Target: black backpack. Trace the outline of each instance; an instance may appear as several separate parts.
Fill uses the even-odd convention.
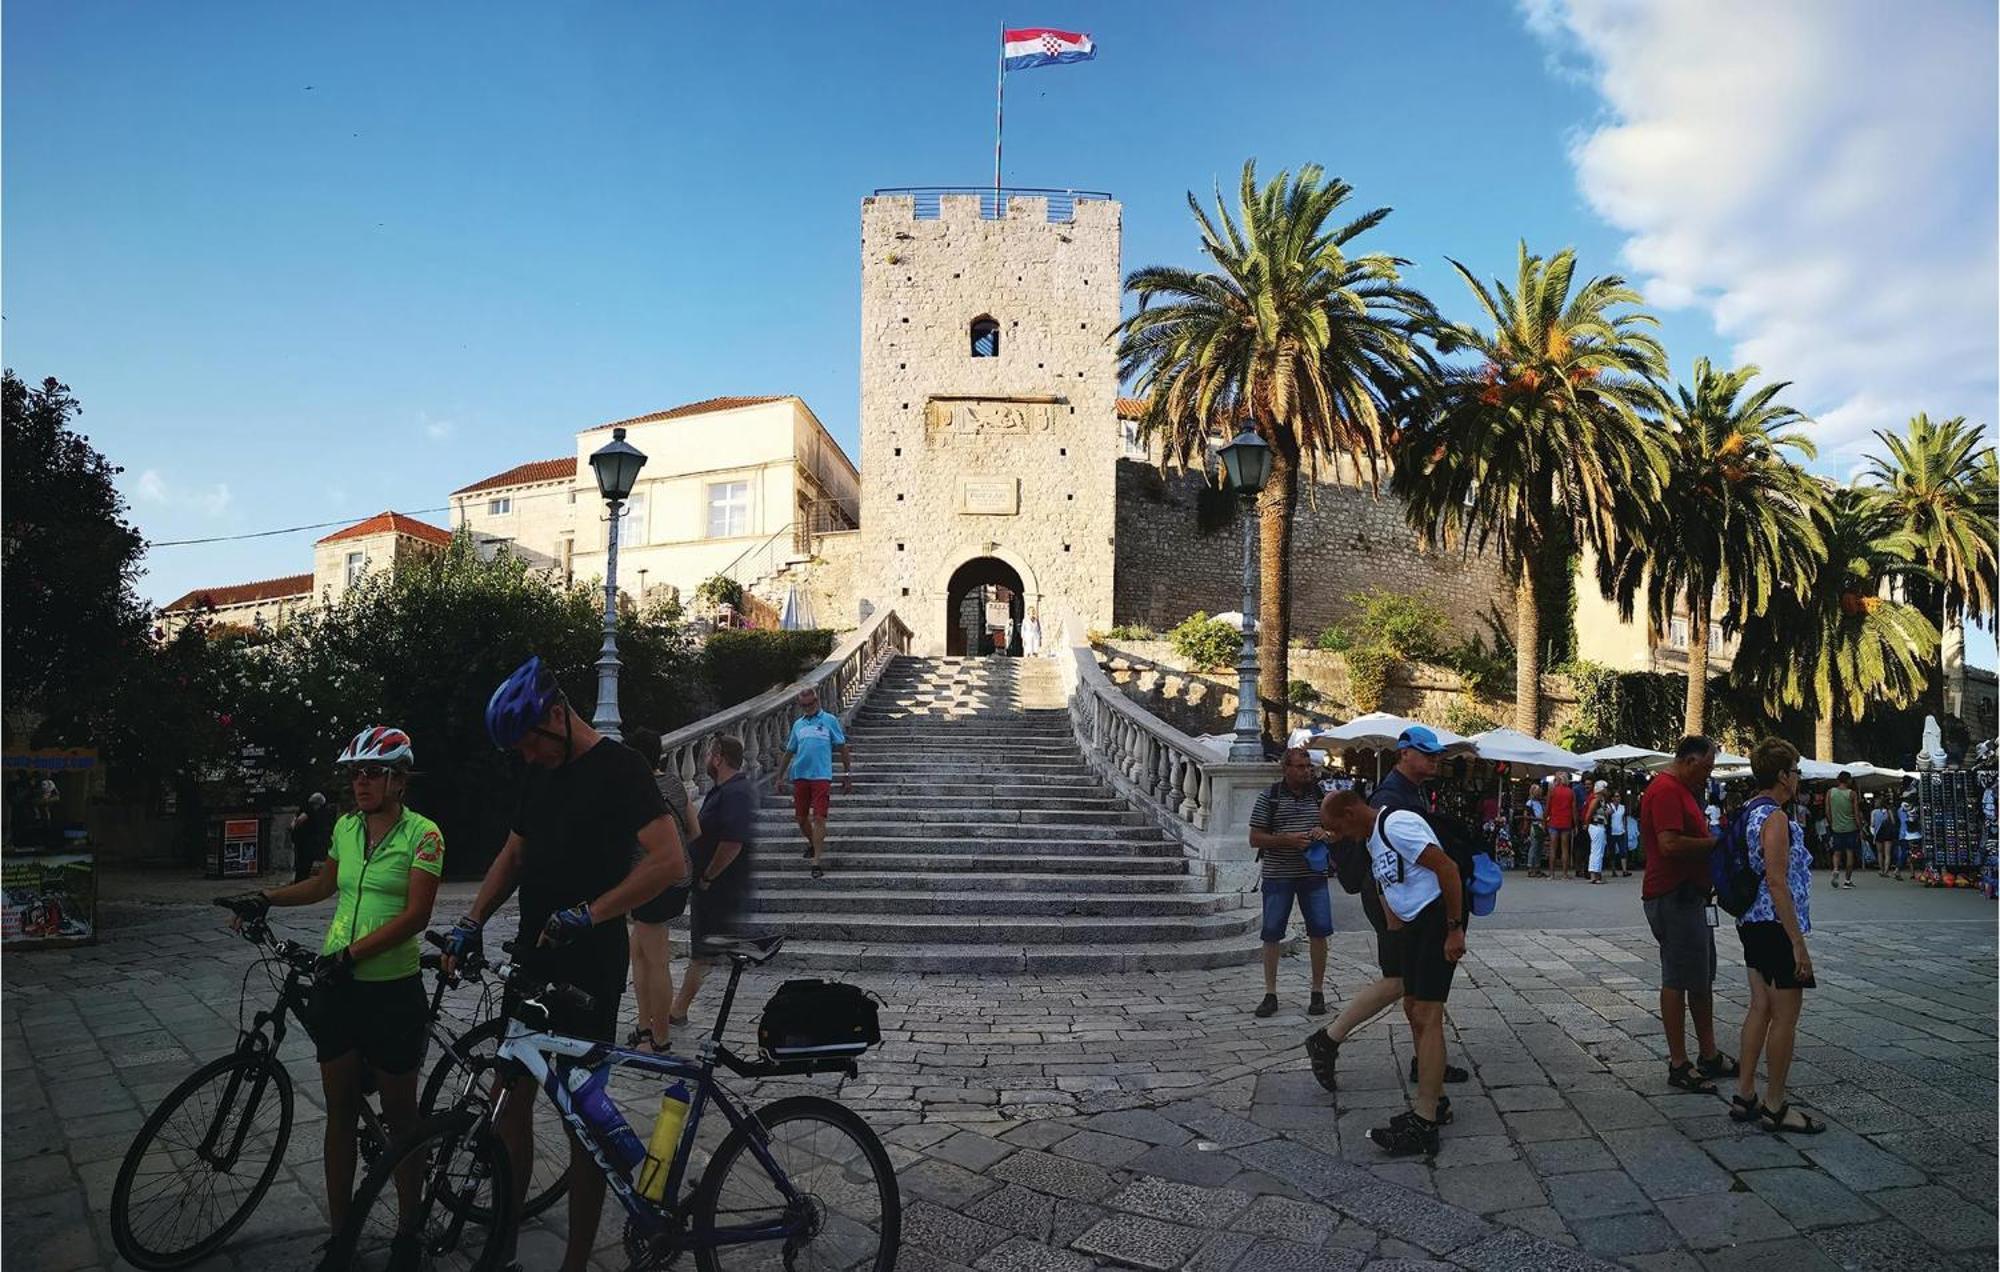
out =
[[[860,988],[846,983],[807,979],[785,981],[766,1004],[758,1024],[759,1047],[774,1060],[857,1056],[881,1041],[876,1001]]]
[[[1767,796],[1758,796],[1747,803],[1726,826],[1710,855],[1710,881],[1718,906],[1733,917],[1739,918],[1754,905],[1764,873],[1760,861],[1753,861],[1752,848],[1747,835],[1747,821],[1752,810],[1765,805],[1777,807]],[[1756,852],[1761,857],[1761,846]]]
[[[1385,786],[1378,788],[1371,802],[1378,811],[1375,833],[1380,834],[1382,818],[1388,811],[1408,811],[1422,817],[1430,828],[1437,845],[1452,860],[1459,871],[1463,893],[1461,912],[1468,925],[1472,914],[1471,897],[1475,854],[1480,850],[1475,835],[1456,817],[1430,809]],[[1398,883],[1406,877],[1406,866],[1398,854]]]

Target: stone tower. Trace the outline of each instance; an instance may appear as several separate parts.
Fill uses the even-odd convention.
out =
[[[870,607],[895,608],[915,632],[917,653],[959,652],[959,615],[968,593],[986,584],[1019,594],[1016,610],[1038,609],[1043,629],[1052,636],[1066,612],[1086,626],[1108,624],[1112,605],[1118,428],[1114,329],[1119,319],[1121,206],[1107,198],[906,192],[878,194],[862,201],[861,437],[864,542],[857,591]]]

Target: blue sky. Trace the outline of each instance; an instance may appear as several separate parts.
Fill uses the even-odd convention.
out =
[[[1763,28],[1705,3],[1130,4],[1043,0],[1026,5],[165,5],[16,0],[4,10],[5,359],[22,376],[63,378],[85,403],[84,429],[120,465],[142,529],[162,541],[439,506],[450,489],[520,461],[565,453],[576,428],[715,394],[798,392],[852,451],[857,448],[858,200],[876,186],[988,182],[998,23],[1084,28],[1099,40],[1097,61],[1009,77],[1006,183],[1108,190],[1125,202],[1125,266],[1194,259],[1184,192],[1232,180],[1246,156],[1272,169],[1316,160],[1355,185],[1357,205],[1396,208],[1369,245],[1414,259],[1413,279],[1465,315],[1447,253],[1488,275],[1510,269],[1515,241],[1579,248],[1585,270],[1629,272],[1657,296],[1676,367],[1748,353],[1799,384],[1792,400],[1828,422],[1829,470],[1851,470],[1855,440],[1912,403],[1989,422],[1993,414],[1994,26],[1991,7],[1938,0],[1884,35],[1886,6],[1772,2]],[[142,591],[151,597],[308,568],[310,534],[153,550]],[[1871,249],[1964,292],[1941,310],[1933,294],[1886,299],[1839,264],[1856,231],[1880,223]],[[1922,323],[1954,320],[1952,374],[1941,383]],[[1878,91],[1857,102],[1843,71],[1864,57]],[[1939,56],[1965,63],[1950,97],[1935,97]],[[1828,330],[1826,313],[1876,313]]]

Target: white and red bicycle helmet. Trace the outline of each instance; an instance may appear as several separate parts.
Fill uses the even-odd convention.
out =
[[[414,766],[414,754],[409,736],[403,730],[389,726],[375,726],[363,730],[352,739],[336,761],[336,765],[365,764],[380,764],[399,769],[408,770]]]

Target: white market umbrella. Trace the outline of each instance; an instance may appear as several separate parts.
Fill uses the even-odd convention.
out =
[[[1421,726],[1430,729],[1444,746],[1446,754],[1462,753],[1471,749],[1471,740],[1444,728],[1385,712],[1373,712],[1321,731],[1310,738],[1305,745],[1327,749],[1363,748],[1381,750],[1394,748],[1401,734],[1410,727]]]
[[[1483,759],[1517,766],[1555,771],[1587,771],[1593,766],[1590,760],[1510,728],[1500,727],[1474,735],[1470,740],[1476,755]]]
[[[780,627],[785,630],[807,630],[815,626],[809,599],[795,584],[789,585],[780,618]]]
[[[1673,761],[1671,753],[1623,744],[1616,744],[1580,754],[1579,758],[1592,763],[1601,768],[1623,771],[1653,771]]]

